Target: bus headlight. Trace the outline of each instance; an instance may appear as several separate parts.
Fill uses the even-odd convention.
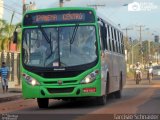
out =
[[[27,83],[33,86],[40,85],[40,83],[36,80],[30,76],[26,74],[23,73],[22,75],[24,79],[25,79]]]
[[[96,70],[94,71],[85,77],[80,83],[83,84],[87,84],[92,82],[95,81],[96,77],[99,72],[99,70]]]

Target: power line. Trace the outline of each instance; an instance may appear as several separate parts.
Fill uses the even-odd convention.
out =
[[[7,1],[14,3],[12,4],[16,4],[16,8],[18,5],[21,9],[22,5],[21,5],[17,2],[16,2],[9,0]]]
[[[86,6],[92,7],[96,9],[99,7],[105,7],[107,5],[103,4],[91,4]]]
[[[3,6],[7,7],[9,9],[18,13],[21,13],[17,11],[19,11],[20,10],[16,11],[16,9],[8,5],[4,4]]]
[[[142,28],[146,26],[142,25],[137,26],[139,25],[137,25],[136,27],[139,27],[139,30],[138,30],[140,34],[140,38],[139,39],[141,46],[141,52],[142,56],[140,57],[142,57],[142,61],[141,61],[143,65],[143,57],[142,44]]]
[[[13,14],[13,11],[11,11],[7,9],[6,10],[7,12],[11,14]],[[18,16],[15,15],[16,18],[19,19]]]
[[[138,26],[139,25],[135,26],[139,28],[138,32],[139,31],[140,36],[139,40],[141,44],[142,47],[142,30],[143,32],[142,28],[146,26],[143,25],[140,25]]]
[[[133,28],[125,28],[121,30],[125,30],[126,34],[126,38],[128,39],[128,30],[133,30]]]
[[[15,10],[18,9],[16,10],[20,11],[20,8],[15,7],[17,8],[15,8],[9,5],[5,4],[3,5],[10,8],[11,8]]]
[[[10,0],[9,2],[6,2],[2,5],[5,6],[5,8],[6,10],[9,10],[18,14],[17,14],[22,15],[19,11],[21,11],[20,7],[21,8],[21,6],[17,3]],[[16,6],[14,8],[13,5],[7,3],[11,3],[11,2],[14,3],[14,5],[16,4]],[[4,7],[3,7],[4,8]],[[16,7],[16,8],[15,8]]]
[[[22,18],[15,15],[14,17],[18,20],[20,20]],[[7,12],[11,14],[13,14],[13,12],[9,10],[6,9],[6,13]]]
[[[5,6],[0,6],[0,7],[4,7],[3,8],[12,12],[14,12],[15,11],[15,13],[20,14],[18,15],[22,15],[22,13],[21,13],[9,8]]]

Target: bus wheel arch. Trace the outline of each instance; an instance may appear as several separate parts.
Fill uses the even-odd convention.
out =
[[[114,93],[116,99],[117,97],[117,99],[122,97],[122,93],[123,83],[123,75],[121,70],[120,75],[119,86],[119,90],[115,92]]]
[[[109,71],[107,71],[106,82],[106,94],[109,94],[109,88],[110,76]]]
[[[107,70],[106,83],[105,90],[105,94],[99,97],[97,97],[97,104],[100,105],[104,105],[108,102],[107,101],[109,90],[109,72]]]
[[[120,75],[120,90],[122,90],[123,86],[123,74],[121,70]]]

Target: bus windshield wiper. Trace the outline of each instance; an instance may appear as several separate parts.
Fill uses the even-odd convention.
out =
[[[79,24],[76,24],[73,31],[72,36],[70,40],[70,53],[71,51],[71,46],[73,43],[74,42],[77,31]]]
[[[44,29],[40,26],[39,27],[39,28],[41,31],[45,39],[49,44],[51,53],[49,54],[45,61],[49,59],[53,52],[52,50],[51,37],[51,32],[50,35],[50,39]],[[44,61],[44,65],[45,67],[45,63]]]
[[[40,25],[39,28],[41,31],[43,35],[48,43],[51,43],[51,41],[48,36],[44,30]]]

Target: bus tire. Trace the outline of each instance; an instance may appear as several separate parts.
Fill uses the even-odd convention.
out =
[[[107,79],[106,77],[107,81],[106,82],[105,95],[98,97],[97,98],[97,105],[105,105],[107,102],[107,98],[108,94],[107,96],[108,92],[108,88],[109,84],[108,86],[109,80],[109,73],[107,71]]]
[[[119,90],[114,93],[116,99],[117,98],[118,99],[122,97],[122,79],[123,81],[122,75],[122,71],[120,74],[120,81],[119,86]]]
[[[97,97],[97,105],[105,105],[106,103],[106,95],[102,95],[104,96]]]
[[[122,97],[122,92],[123,91],[119,90],[114,93],[116,99],[117,98],[118,99]]]
[[[108,99],[110,95],[109,92],[109,72],[107,72],[107,76],[106,81],[107,79],[106,84],[106,99]]]
[[[38,107],[41,108],[48,108],[49,100],[50,99],[44,98],[37,98]]]

